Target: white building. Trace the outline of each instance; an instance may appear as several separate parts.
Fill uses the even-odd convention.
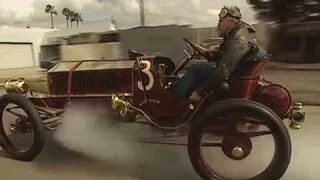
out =
[[[70,36],[82,33],[93,32],[97,33],[102,32],[113,30],[113,26],[109,23],[104,22],[100,23],[88,24],[82,25],[77,28],[67,29],[27,28],[0,27],[0,52],[1,60],[0,69],[17,68],[23,68],[27,67],[38,66],[41,59],[43,57],[41,53],[43,48],[41,47],[48,47],[47,53],[51,53],[56,51],[57,47],[61,42],[61,38]]]
[[[187,47],[187,43],[183,41],[183,37],[192,40],[190,25],[173,25],[153,26],[137,27],[126,29],[115,30],[112,26],[112,24],[104,23],[96,23],[94,24],[90,24],[77,28],[52,31],[45,34],[41,46],[41,59],[47,59],[51,57],[59,56],[61,60],[67,61],[82,60],[120,59],[128,59],[128,50],[132,49],[146,53],[161,55],[170,57],[178,64],[185,55],[184,51]]]
[[[40,45],[44,34],[49,31],[53,31],[53,29],[48,29],[34,28],[30,29],[26,28],[20,28],[2,27],[0,30],[0,52],[1,60],[0,69],[16,68],[25,67],[29,67],[34,66],[38,64],[39,60]]]
[[[201,44],[206,39],[216,37],[216,29],[212,27],[206,28],[193,28],[189,25],[171,25],[155,26],[137,27],[129,29],[116,30],[110,22],[98,22],[100,23],[82,24],[78,27],[67,29],[45,29],[33,28],[29,29],[25,28],[0,28],[0,52],[1,60],[0,69],[17,68],[21,68],[35,66],[39,66],[41,60],[45,65],[44,60],[58,56],[60,60],[90,60],[127,58],[128,49],[133,49],[139,51],[166,56],[172,58],[176,64],[180,63],[181,59],[185,56],[184,51],[188,46],[182,39],[186,38],[197,44]]]

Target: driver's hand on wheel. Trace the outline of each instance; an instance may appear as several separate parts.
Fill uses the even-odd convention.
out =
[[[200,45],[194,45],[198,47],[200,51],[204,54],[209,51],[209,50]]]
[[[205,55],[209,50],[200,45],[194,45],[197,46],[198,50],[202,52],[200,53],[196,50],[194,50],[195,54],[195,57],[198,58],[202,57],[204,53]]]
[[[218,52],[220,49],[220,47],[218,46],[216,47],[210,48],[210,50],[214,52]]]

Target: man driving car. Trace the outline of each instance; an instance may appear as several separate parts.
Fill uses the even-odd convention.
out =
[[[220,36],[224,38],[219,50],[210,51],[197,45],[200,52],[210,62],[203,62],[194,64],[174,86],[172,91],[175,96],[185,98],[189,97],[190,101],[199,101],[208,94],[213,91],[236,70],[240,62],[251,49],[253,47],[258,47],[257,56],[263,56],[267,53],[261,49],[250,35],[250,27],[242,21],[242,17],[240,10],[237,6],[224,6],[219,14],[218,31]]]

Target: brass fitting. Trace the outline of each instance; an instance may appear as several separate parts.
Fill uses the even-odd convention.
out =
[[[6,92],[11,93],[17,93],[24,94],[28,92],[29,90],[29,86],[27,82],[24,78],[19,78],[17,79],[10,79],[5,82],[5,88]]]
[[[290,113],[290,128],[296,130],[301,129],[301,124],[304,123],[305,117],[305,110],[303,108],[302,103],[298,102],[296,102],[293,106]]]
[[[117,95],[113,94],[112,93],[111,105],[114,110],[120,109],[120,115],[124,117],[128,116],[131,111],[130,108],[130,103],[124,100],[119,98]]]

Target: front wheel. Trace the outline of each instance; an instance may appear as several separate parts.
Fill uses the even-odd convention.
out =
[[[230,99],[222,101],[216,103],[207,109],[201,117],[199,117],[191,127],[188,139],[188,151],[190,160],[195,170],[203,180],[278,180],[283,176],[287,169],[291,159],[291,141],[287,129],[280,118],[268,108],[258,103],[248,100]],[[259,173],[252,175],[247,175],[259,167],[260,168],[261,163],[269,153],[268,148],[271,147],[270,140],[266,141],[262,139],[255,139],[257,137],[270,135],[273,140],[275,149],[273,155],[271,155],[271,161],[266,163],[267,168],[262,168]],[[212,156],[205,158],[203,147],[214,151],[213,155],[222,154],[214,158]],[[267,146],[266,148],[260,148],[253,145],[253,141]],[[251,163],[243,162],[249,159],[257,162]],[[257,157],[250,156],[256,151]],[[215,163],[215,168],[209,165]],[[213,142],[213,140],[218,140],[218,142]],[[202,142],[204,138],[205,142]],[[229,164],[227,161],[231,161]]]
[[[42,151],[44,147],[45,141],[45,131],[43,123],[39,113],[33,104],[25,97],[19,94],[12,93],[8,93],[0,97],[0,143],[5,152],[15,159],[23,161],[31,161],[39,155]],[[13,121],[11,124],[5,123],[8,119]],[[30,144],[27,137],[30,137],[31,141]]]

